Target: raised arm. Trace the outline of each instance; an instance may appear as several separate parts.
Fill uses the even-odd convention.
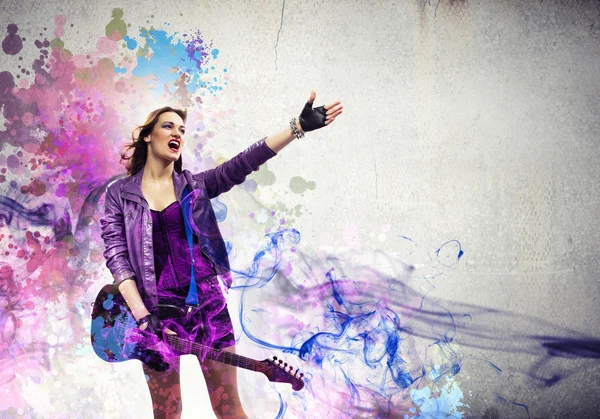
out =
[[[303,109],[298,120],[294,119],[290,122],[290,126],[275,134],[257,142],[230,160],[213,169],[194,175],[196,179],[204,181],[210,199],[230,190],[233,186],[243,183],[248,175],[257,169],[269,159],[273,157],[296,138],[302,138],[305,132],[315,130],[328,125],[334,121],[337,116],[341,114],[343,108],[340,101],[333,102],[329,105],[316,108],[312,107],[317,94],[313,91]]]
[[[243,183],[248,175],[254,171],[258,170],[260,166],[268,160],[277,154],[267,146],[264,138],[249,147],[231,159],[214,168],[197,174],[193,176],[196,180],[203,180],[209,197],[211,199],[223,193],[228,191],[234,186]]]

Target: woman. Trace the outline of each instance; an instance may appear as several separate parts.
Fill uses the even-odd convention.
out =
[[[294,140],[303,137],[304,133],[330,125],[342,111],[341,102],[337,101],[327,106],[312,108],[316,95],[313,90],[298,120],[292,118],[289,128],[257,142],[241,153],[215,168],[194,175],[182,168],[182,152],[184,144],[186,111],[167,107],[154,110],[132,136],[131,155],[125,153],[122,157],[128,161],[128,176],[108,186],[105,201],[105,214],[101,220],[102,236],[106,247],[104,255],[115,282],[130,308],[140,328],[146,336],[161,339],[162,333],[173,334],[220,349],[235,352],[233,331],[225,300],[216,281],[217,274],[224,278],[227,288],[231,285],[227,252],[209,200],[245,181],[248,175]],[[179,374],[179,358],[175,358],[165,372],[164,364],[149,356],[143,364],[152,400],[155,419],[180,417],[182,408]],[[237,390],[236,368],[199,357],[213,409],[218,418],[246,418]],[[158,318],[158,304],[168,304],[184,309],[185,317]],[[183,208],[191,201],[191,208],[183,212]]]

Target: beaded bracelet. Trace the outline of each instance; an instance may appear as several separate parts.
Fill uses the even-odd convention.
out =
[[[297,120],[296,118],[292,118],[290,121],[290,127],[292,131],[292,132],[296,139],[300,139],[304,137],[304,132],[301,132],[298,128],[296,124]]]

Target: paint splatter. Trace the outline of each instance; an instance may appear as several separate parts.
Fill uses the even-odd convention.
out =
[[[299,194],[306,192],[308,190],[312,190],[316,189],[316,183],[313,181],[307,181],[303,179],[303,178],[299,176],[295,176],[290,180],[289,187],[294,193]]]
[[[117,8],[112,11],[112,19],[106,26],[105,31],[106,37],[114,41],[122,40],[127,34],[127,24],[123,19],[124,13],[123,9]]]
[[[188,109],[191,121],[201,121],[202,129],[191,128],[191,148],[210,142],[221,118],[212,118],[214,113],[228,113],[211,102],[227,83],[227,74],[218,68],[214,46],[196,30],[180,38],[161,30],[127,27],[125,10],[115,9],[103,36],[89,36],[95,49],[75,54],[62,39],[68,27],[66,15],[54,16],[54,25],[26,46],[35,50],[34,59],[28,63],[19,55],[24,47],[16,24],[9,24],[2,45],[4,54],[16,56],[20,65],[17,71],[0,71],[0,107],[4,121],[0,131],[0,238],[3,260],[0,270],[2,276],[0,320],[0,359],[2,363],[0,411],[9,415],[34,415],[41,410],[52,416],[68,415],[69,406],[49,402],[49,394],[59,390],[49,365],[61,376],[66,362],[80,362],[68,358],[76,346],[80,354],[89,354],[89,304],[83,304],[94,285],[107,281],[98,221],[104,191],[108,183],[124,173],[117,154],[134,129],[157,104],[167,103]],[[196,171],[213,166],[214,160],[207,158],[196,163]],[[226,208],[215,202],[220,218],[226,217]],[[34,402],[30,396],[32,391],[40,396]],[[200,102],[209,105],[205,111],[199,108]],[[19,378],[23,371],[27,372],[25,381]]]
[[[23,47],[23,43],[21,37],[17,34],[18,30],[18,26],[15,24],[9,24],[7,28],[8,33],[2,42],[2,48],[3,52],[9,55],[16,55],[21,51]]]
[[[257,172],[252,174],[251,178],[256,181],[257,184],[261,186],[269,186],[274,184],[276,180],[276,175],[268,169],[268,163],[266,163],[261,166]]]
[[[455,381],[449,378],[440,390],[438,397],[433,397],[433,393],[429,387],[424,387],[420,389],[415,389],[411,390],[410,395],[412,401],[418,408],[419,413],[415,416],[407,414],[403,417],[406,419],[422,419],[429,418],[434,419],[451,417],[459,419],[463,418],[464,412],[458,410],[460,407],[462,409],[469,406],[462,403],[463,394]]]

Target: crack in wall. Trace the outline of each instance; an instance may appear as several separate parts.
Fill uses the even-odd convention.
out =
[[[280,27],[278,31],[277,36],[275,48],[275,66],[277,72],[277,48],[279,40],[280,33],[282,28],[283,20],[285,5],[285,0],[283,0],[281,15],[280,23]]]

